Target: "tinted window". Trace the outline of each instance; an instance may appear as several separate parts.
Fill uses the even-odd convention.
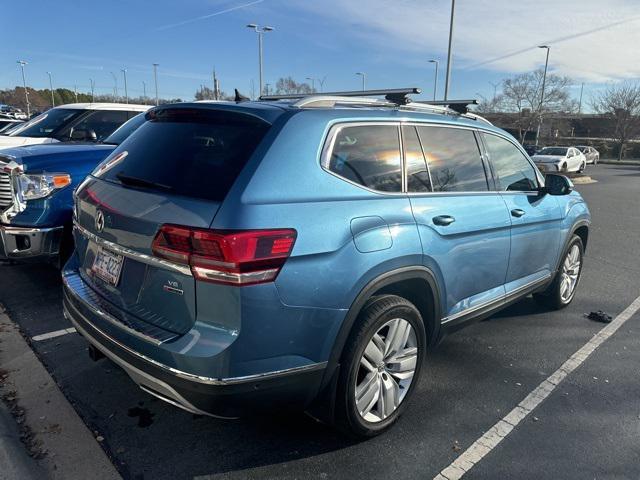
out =
[[[85,113],[85,110],[75,109],[54,108],[45,113],[38,116],[28,122],[24,123],[20,128],[12,132],[11,136],[40,137],[49,137],[57,130],[78,117]]]
[[[332,151],[326,168],[340,176],[371,189],[390,192],[400,192],[402,188],[402,171],[399,144],[398,127],[390,125],[372,125],[366,126],[343,127],[336,136]]]
[[[129,112],[121,111],[98,110],[91,112],[82,118],[79,122],[72,124],[56,133],[56,138],[62,141],[70,139],[73,131],[86,131],[92,139],[94,133],[96,141],[102,141],[130,118]]]
[[[254,117],[239,113],[204,109],[168,108],[151,112],[146,115],[147,121],[115,150],[105,162],[126,151],[127,155],[102,175],[105,180],[121,183],[131,187],[164,191],[180,195],[217,200],[223,200],[234,181],[268,130],[270,125]]]
[[[500,189],[504,191],[533,191],[538,188],[538,184],[535,169],[517,147],[507,140],[494,135],[485,134],[484,137],[487,147],[491,163],[499,185]]]
[[[564,147],[546,147],[544,148],[538,152],[538,155],[563,156],[567,155],[568,148]]]
[[[405,162],[407,173],[407,187],[409,192],[431,192],[431,185],[429,173],[417,132],[415,126],[402,126],[403,133]]]
[[[418,127],[420,139],[429,167],[434,191],[438,192],[461,191],[488,191],[487,179],[476,140],[472,131],[463,129],[427,126],[429,127]]]
[[[103,142],[107,144],[118,145],[121,143],[138,128],[146,121],[145,114],[141,113],[131,119],[119,127],[110,135]]]

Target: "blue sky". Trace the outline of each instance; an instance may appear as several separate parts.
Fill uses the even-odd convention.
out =
[[[211,71],[215,66],[224,90],[230,92],[236,87],[250,95],[251,80],[258,84],[256,35],[244,26],[252,22],[274,26],[276,30],[265,36],[265,82],[273,83],[281,76],[290,75],[300,82],[307,77],[326,78],[324,90],[358,89],[362,83],[355,71],[366,71],[368,88],[420,86],[428,97],[432,94],[434,66],[427,61],[432,58],[440,59],[440,88],[444,83],[450,1],[446,0],[180,0],[127,0],[10,1],[3,8],[3,47],[0,51],[0,89],[21,84],[17,59],[27,60],[27,83],[36,88],[48,87],[47,71],[52,71],[54,86],[89,91],[90,77],[95,80],[97,93],[112,93],[114,84],[110,71],[118,75],[118,87],[123,91],[122,68],[127,68],[129,94],[141,95],[144,81],[151,96],[153,88],[152,62],[158,62],[160,96],[190,99],[202,83],[211,87]],[[586,82],[585,96],[606,83],[640,76],[639,22],[637,0],[457,0],[451,97],[466,98],[493,94],[493,84],[508,76],[544,65],[544,51],[534,48],[543,42],[551,45],[550,70],[573,77],[572,94],[578,96],[581,82]]]

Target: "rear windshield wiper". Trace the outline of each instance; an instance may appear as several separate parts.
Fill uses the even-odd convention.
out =
[[[116,176],[123,184],[140,187],[160,189],[169,191],[173,189],[171,186],[136,177],[130,176],[120,173],[116,174]]]

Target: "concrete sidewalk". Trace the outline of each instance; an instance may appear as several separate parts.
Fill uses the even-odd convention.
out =
[[[21,444],[16,422],[4,404],[0,412],[0,479],[6,479],[39,478],[63,479],[76,478],[90,478],[94,480],[109,480],[121,478],[106,454],[70,404],[20,333],[17,327],[4,312],[0,305],[0,373],[3,379],[0,385],[0,395],[11,395],[9,405],[14,405],[21,410],[20,423],[28,431],[29,444],[35,455],[39,458],[37,462],[29,457],[26,448]]]
[[[22,479],[27,480],[36,479],[40,479],[45,476],[45,472],[32,457],[30,457],[20,439],[20,433],[16,423],[4,403],[0,402],[0,480],[7,480]]]

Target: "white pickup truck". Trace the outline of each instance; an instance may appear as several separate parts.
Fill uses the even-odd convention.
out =
[[[148,105],[142,105],[111,103],[78,103],[55,107],[14,129],[7,136],[0,136],[0,149],[26,145],[71,141],[98,142],[106,138],[121,125],[134,116],[152,107]]]

